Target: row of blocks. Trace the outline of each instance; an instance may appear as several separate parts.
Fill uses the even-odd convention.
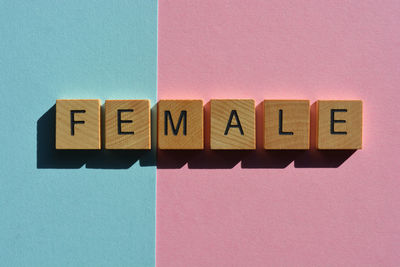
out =
[[[263,142],[264,149],[280,150],[304,150],[310,148],[310,104],[308,100],[263,100]],[[256,115],[254,99],[231,99],[221,100],[210,100],[210,148],[218,150],[247,150],[256,149]],[[157,105],[157,136],[159,149],[204,149],[204,137],[203,100],[160,100]],[[149,100],[106,100],[104,124],[105,130],[105,149],[151,149],[151,113]],[[362,101],[358,100],[317,100],[316,139],[317,149],[361,149],[362,143]],[[101,149],[101,105],[100,100],[65,100],[56,100],[56,149]]]

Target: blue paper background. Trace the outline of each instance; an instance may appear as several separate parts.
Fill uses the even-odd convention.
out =
[[[156,168],[149,153],[143,156],[130,152],[60,153],[53,150],[54,105],[57,98],[73,98],[124,99],[150,99],[152,104],[156,104],[157,54],[157,2],[153,0],[119,1],[0,1],[0,126],[1,154],[0,163],[0,266],[153,266],[155,259],[155,191]]]

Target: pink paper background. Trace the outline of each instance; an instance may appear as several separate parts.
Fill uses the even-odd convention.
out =
[[[313,153],[308,156],[300,155],[305,164],[292,163],[284,168],[263,167],[263,161],[276,160],[262,151],[257,152],[261,162],[244,166],[240,162],[233,168],[218,169],[219,154],[215,155],[217,166],[197,165],[158,170],[157,187],[157,229],[156,258],[157,266],[400,266],[400,172],[398,156],[400,126],[398,112],[400,77],[400,1],[282,1],[204,0],[200,1],[168,0],[159,2],[159,77],[158,98],[200,98],[207,103],[210,98],[255,98],[257,105],[264,99],[310,99],[312,103],[318,99],[362,99],[364,103],[364,149],[354,153],[337,168],[312,168],[321,156]]]

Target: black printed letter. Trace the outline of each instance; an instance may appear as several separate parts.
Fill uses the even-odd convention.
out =
[[[75,133],[74,126],[76,124],[83,124],[86,122],[82,121],[75,121],[74,118],[74,114],[77,113],[84,113],[87,111],[83,110],[72,110],[70,111],[71,127],[71,134],[73,137]]]
[[[334,118],[335,112],[347,112],[347,109],[331,109],[331,115],[330,132],[332,134],[341,135],[345,135],[348,133],[345,131],[335,131],[334,128],[334,123],[346,123],[346,120],[335,120]]]
[[[294,135],[294,133],[292,132],[284,132],[283,129],[283,111],[281,108],[279,111],[279,135]]]
[[[229,133],[229,129],[232,128],[239,128],[241,135],[245,135],[244,134],[239,118],[236,110],[232,110],[229,118],[228,123],[225,130],[224,135],[227,135]],[[235,118],[237,123],[236,125],[232,125],[232,120],[234,116]]]
[[[181,111],[180,116],[178,120],[177,126],[175,127],[173,122],[171,112],[168,110],[166,110],[164,116],[165,114],[164,121],[164,135],[168,135],[168,121],[170,122],[173,134],[176,136],[178,134],[180,126],[183,119],[183,135],[185,135],[186,137],[187,131],[187,111],[185,110]]]
[[[134,134],[134,132],[133,131],[129,132],[123,132],[121,128],[122,125],[120,124],[125,123],[131,123],[134,121],[130,120],[122,120],[121,117],[121,113],[124,112],[133,112],[133,109],[118,109],[117,112],[117,116],[118,130],[118,134],[121,135],[125,135]]]

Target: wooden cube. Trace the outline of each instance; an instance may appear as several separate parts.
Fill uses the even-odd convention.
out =
[[[100,128],[100,100],[97,99],[93,100],[56,100],[56,149],[101,149]]]
[[[255,104],[254,100],[246,99],[228,99],[226,100],[211,100],[210,145],[211,149],[218,150],[238,150],[240,149],[247,150],[256,149],[255,114]]]
[[[105,149],[137,149],[146,150],[151,149],[151,139],[150,101],[148,100],[105,100]]]
[[[340,150],[351,149],[362,149],[362,101],[358,100],[319,100],[317,103],[317,148],[320,149]]]
[[[309,100],[264,100],[264,116],[263,120],[264,124],[264,149],[279,150],[304,150],[309,149],[310,116],[310,107]]]
[[[203,149],[204,147],[203,104],[203,100],[160,100],[157,105],[158,115],[158,145],[159,149],[169,149],[173,150],[178,149],[182,150]]]

